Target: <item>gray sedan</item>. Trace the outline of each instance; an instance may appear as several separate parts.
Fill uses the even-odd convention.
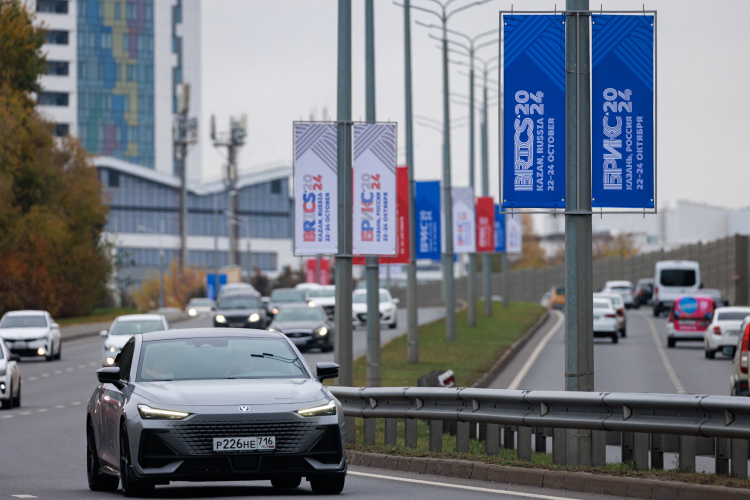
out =
[[[278,312],[269,326],[268,330],[283,333],[301,350],[318,347],[324,352],[332,351],[334,347],[334,325],[329,319],[322,307],[295,304],[289,305]]]
[[[269,480],[279,489],[297,488],[305,477],[316,494],[338,494],[343,490],[347,466],[344,453],[344,417],[341,405],[321,383],[324,378],[337,378],[339,366],[332,363],[318,363],[316,377],[290,340],[283,334],[257,330],[206,328],[134,335],[124,346],[114,366],[99,369],[97,375],[100,383],[89,400],[87,410],[87,473],[90,490],[115,491],[121,482],[124,496],[148,495],[156,486],[181,481]]]

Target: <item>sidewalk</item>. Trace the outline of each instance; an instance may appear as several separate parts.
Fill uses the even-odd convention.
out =
[[[101,330],[108,330],[113,321],[105,321],[107,322],[86,323],[61,327],[61,333],[62,341],[69,341],[89,337],[97,336]],[[183,311],[175,308],[171,308],[160,311],[150,311],[150,313],[159,313],[164,314],[167,319],[170,323],[177,323],[191,318]]]

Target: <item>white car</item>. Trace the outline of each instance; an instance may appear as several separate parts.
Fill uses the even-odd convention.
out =
[[[392,329],[397,328],[397,305],[400,300],[392,298],[390,292],[386,289],[381,288],[379,291],[379,301],[380,323],[387,325]],[[367,290],[357,290],[353,293],[352,302],[352,315],[354,324],[366,324],[367,320]]]
[[[601,292],[593,294],[594,298],[604,298],[611,301],[616,314],[616,318],[621,337],[626,337],[627,333],[627,318],[624,311],[624,302],[620,294],[613,292]]]
[[[4,341],[0,338],[0,406],[4,409],[11,409],[15,406],[20,408],[21,402],[21,374],[18,365],[18,361],[20,361],[20,356],[16,354],[12,354]]]
[[[6,343],[11,352],[20,356],[32,356],[37,357],[44,356],[48,362],[61,357],[61,334],[59,325],[54,321],[48,312],[36,310],[8,311],[0,321],[0,336]]]
[[[165,316],[160,314],[134,314],[120,316],[115,319],[109,330],[102,330],[99,335],[106,337],[102,349],[102,366],[113,366],[117,356],[127,341],[135,334],[167,330],[172,328]]]
[[[192,317],[204,314],[208,314],[212,312],[216,309],[216,303],[212,299],[208,298],[192,298],[189,302],[185,309],[188,315]]]
[[[310,289],[307,293],[307,298],[311,305],[317,305],[322,307],[329,318],[333,318],[335,313],[336,291],[335,285],[326,285],[316,289]]]
[[[601,292],[606,293],[618,293],[622,298],[626,309],[631,309],[634,305],[633,301],[634,287],[631,281],[607,281],[604,286]]]
[[[618,343],[619,326],[616,317],[616,312],[610,300],[606,298],[593,298],[593,331],[594,337],[600,336],[611,337],[613,343]]]
[[[714,312],[712,320],[708,328],[704,333],[704,341],[705,357],[709,359],[714,359],[717,351],[721,351],[725,347],[735,347],[738,342],[738,336],[742,322],[750,315],[750,307],[718,307]]]

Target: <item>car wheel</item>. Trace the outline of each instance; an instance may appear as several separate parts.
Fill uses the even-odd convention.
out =
[[[668,348],[672,348],[675,347],[676,343],[676,340],[672,338],[668,338],[667,341],[667,346]]]
[[[87,476],[89,488],[93,491],[116,491],[119,484],[119,478],[102,474],[99,472],[100,466],[96,449],[92,426],[88,422],[87,427]]]
[[[9,410],[13,409],[14,403],[14,401],[12,395],[12,381],[11,384],[9,394],[9,398],[6,400],[0,400],[0,406],[4,409]]]
[[[618,334],[616,331],[612,336],[612,343],[614,344],[618,343]]]
[[[339,494],[343,490],[345,482],[345,475],[341,474],[336,476],[314,478],[310,479],[310,483],[313,493],[326,495]]]
[[[661,310],[661,306],[660,304],[656,304],[653,308],[653,317],[658,317],[660,314]]]
[[[58,349],[57,354],[53,356],[55,360],[60,360],[61,358],[62,343],[60,339],[60,341],[58,347]]]
[[[11,398],[13,399],[13,403],[16,408],[20,408],[21,406],[21,389],[22,385],[20,380],[19,378],[19,383],[18,390],[17,394],[15,398]]]
[[[626,337],[626,329],[622,329],[620,332],[620,336],[624,338]]]
[[[120,433],[120,479],[124,497],[137,497],[144,496],[152,492],[154,488],[154,484],[143,480],[139,481],[134,479],[132,475],[131,464],[131,457],[129,444],[127,436],[127,432],[123,424]]]
[[[397,321],[395,321],[389,325],[389,328],[392,329],[396,329],[397,327]]]
[[[290,489],[297,488],[301,483],[301,476],[293,476],[289,477],[276,478],[271,479],[271,483],[274,488],[283,489]]]
[[[707,359],[715,359],[715,357],[716,351],[712,350],[704,350],[706,360]]]

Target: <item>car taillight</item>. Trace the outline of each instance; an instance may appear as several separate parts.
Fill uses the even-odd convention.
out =
[[[667,322],[669,323],[673,323],[674,321],[674,315],[673,311],[670,311],[668,317]]]
[[[713,333],[716,335],[720,335],[722,334],[720,326],[719,327],[718,325],[713,328]]]
[[[614,318],[616,317],[615,314],[605,314],[604,317],[609,318]]]
[[[741,373],[746,374],[748,373],[748,349],[750,330],[750,324],[745,329],[743,333],[743,338],[741,346],[740,355],[740,369]]]
[[[621,317],[624,316],[624,311],[622,309],[618,309],[616,314]]]

